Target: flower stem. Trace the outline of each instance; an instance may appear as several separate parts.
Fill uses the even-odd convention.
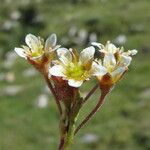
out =
[[[83,104],[87,101],[96,90],[99,86],[99,84],[96,84],[86,96],[83,101]]]
[[[71,144],[72,144],[74,136],[75,126],[75,119],[71,118],[69,118],[67,114],[64,113],[66,112],[64,112],[61,117],[60,124],[60,140],[59,149],[57,150],[68,150],[68,149],[70,145]]]
[[[75,127],[75,122],[73,121],[71,121],[69,125],[69,127],[66,139],[65,145],[65,149],[67,150],[69,147],[73,142],[74,135]]]
[[[106,96],[107,95],[109,91],[103,91],[105,92],[102,91],[100,98],[97,104],[94,108],[87,116],[76,129],[75,131],[75,135],[89,120],[90,120],[102,105]]]
[[[60,114],[62,114],[62,110],[59,100],[55,91],[53,87],[49,78],[47,77],[49,76],[44,74],[44,77],[47,84],[49,88],[55,99],[55,101],[56,103]]]
[[[61,116],[60,125],[60,141],[59,150],[68,150],[70,146],[73,142],[75,130],[75,123],[76,123],[79,112],[82,105],[82,100],[83,100],[80,96],[80,95],[77,90],[76,88],[73,99],[73,103],[72,108],[71,106],[68,110],[67,107],[63,112]]]

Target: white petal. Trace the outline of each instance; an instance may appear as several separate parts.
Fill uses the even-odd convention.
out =
[[[134,49],[135,50],[130,50],[129,53],[130,51],[130,55],[136,55],[138,51]]]
[[[106,45],[106,48],[109,53],[113,53],[113,54],[117,52],[117,47],[113,44],[108,41]]]
[[[73,87],[80,87],[82,85],[83,81],[77,81],[73,79],[69,79],[68,82],[69,85]]]
[[[27,34],[26,38],[25,36],[25,41],[27,45],[31,48],[31,50],[35,51],[37,49],[39,45],[39,40],[36,36],[31,34]]]
[[[103,64],[105,67],[114,66],[116,65],[116,61],[114,55],[112,53],[109,53],[105,54],[103,62]]]
[[[107,73],[107,69],[103,66],[100,64],[98,64],[95,62],[92,63],[91,73],[92,75],[97,76],[101,76]]]
[[[61,45],[57,45],[52,49],[56,50],[61,47]]]
[[[126,69],[126,67],[120,67],[118,68],[111,73],[111,75],[113,78],[119,75],[120,77],[122,74]]]
[[[26,58],[26,56],[25,52],[23,48],[15,48],[14,51],[21,57]]]
[[[135,50],[129,50],[125,52],[122,53],[122,55],[128,56],[132,56],[137,54],[137,50],[133,49]]]
[[[83,50],[80,54],[80,58],[79,58],[81,62],[86,64],[87,62],[93,58],[94,58],[95,48],[92,46],[89,47]]]
[[[56,46],[57,38],[56,34],[51,34],[53,35],[50,35],[47,39],[45,43],[45,49],[48,50],[50,46],[52,48]]]
[[[100,52],[105,54],[109,52],[104,48],[105,49],[101,49],[99,50]]]
[[[64,48],[61,48],[57,49],[57,54],[60,60],[65,64],[67,64],[67,63],[72,61],[72,57],[71,53],[68,49]]]
[[[129,66],[131,62],[132,58],[129,56],[122,55],[121,58],[120,62],[121,64],[121,65],[125,66]]]
[[[64,73],[62,72],[64,72],[64,68],[60,65],[56,65],[54,66],[49,69],[49,73],[54,76],[65,77]]]
[[[104,46],[100,43],[94,42],[90,43],[94,46],[99,47],[97,48],[102,49]]]

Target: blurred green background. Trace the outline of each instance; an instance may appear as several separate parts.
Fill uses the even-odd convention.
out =
[[[93,41],[104,43],[109,40],[119,46],[122,45],[127,49],[138,49],[138,54],[134,58],[129,70],[122,81],[118,84],[107,98],[103,107],[87,125],[76,135],[74,144],[72,150],[80,149],[87,150],[149,150],[150,148],[150,68],[150,0],[31,0],[0,0],[0,150],[56,150],[58,143],[58,124],[59,116],[53,98],[49,93],[43,80],[39,74],[24,60],[18,57],[13,51],[14,47],[18,47],[24,43],[24,38],[27,33],[32,33],[46,38],[49,34],[54,33],[58,34],[58,42],[67,47],[73,47],[81,49]],[[83,117],[95,104],[99,95],[98,90],[81,111],[78,124]],[[95,81],[85,84],[82,90],[84,96],[87,93],[95,82]]]

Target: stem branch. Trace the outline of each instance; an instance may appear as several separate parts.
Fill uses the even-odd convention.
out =
[[[109,91],[105,91],[105,92],[102,91],[100,98],[97,104],[94,108],[87,116],[76,129],[75,132],[75,134],[89,121],[94,115],[102,105],[106,96],[107,95]]]
[[[96,90],[99,86],[99,84],[96,84],[86,96],[83,101],[83,104],[87,101]]]

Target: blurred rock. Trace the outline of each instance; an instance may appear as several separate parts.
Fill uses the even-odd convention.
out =
[[[10,83],[14,82],[15,78],[15,76],[13,72],[10,72],[6,73],[0,73],[0,81],[5,81],[9,83]]]
[[[16,10],[12,11],[14,12],[11,12],[10,16],[12,20],[16,20],[20,19],[21,15],[20,11]]]
[[[68,35],[71,37],[75,37],[77,33],[77,28],[74,26],[72,26],[69,30]]]
[[[87,134],[82,137],[82,142],[88,144],[93,144],[98,142],[98,136],[94,134]]]
[[[5,80],[10,83],[14,82],[15,78],[15,76],[13,72],[9,72],[5,74]]]
[[[117,45],[124,45],[126,43],[127,39],[125,35],[119,35],[119,37],[118,35],[114,41]]]
[[[1,89],[0,94],[0,95],[11,96],[15,96],[21,92],[22,92],[23,88],[22,86],[16,85],[11,85],[9,86],[4,87],[6,88]]]
[[[81,45],[82,43],[82,45],[85,44],[88,38],[88,34],[87,30],[83,29],[80,29],[82,30],[79,30],[77,39],[76,40],[77,43]]]
[[[25,70],[24,70],[22,74],[23,74],[24,77],[33,77],[37,75],[39,73],[33,68],[29,68]]]
[[[96,32],[95,34],[94,32],[90,34],[89,37],[89,43],[93,42],[97,42],[97,37]]]
[[[45,108],[48,104],[48,96],[44,94],[41,94],[36,101],[36,105],[40,108]]]
[[[16,21],[11,20],[6,20],[3,24],[2,26],[2,30],[7,31],[9,31],[13,28],[17,26],[17,25]]]
[[[11,51],[6,53],[6,57],[3,65],[4,65],[5,68],[9,69],[14,65],[15,61],[18,56],[17,55],[14,51]]]

